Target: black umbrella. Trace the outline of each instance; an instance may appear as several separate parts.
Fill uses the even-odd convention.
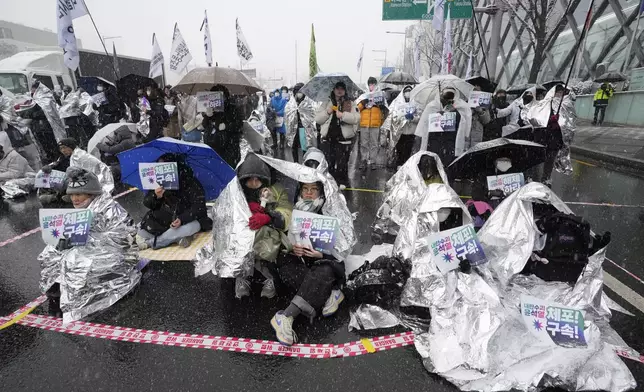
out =
[[[548,91],[542,85],[530,84],[522,84],[524,85],[513,86],[507,89],[506,92],[509,95],[520,95],[525,91],[532,87],[535,87],[537,91],[541,90],[542,91]]]
[[[563,147],[563,141],[561,131],[560,129],[554,129],[546,127],[533,127],[529,125],[520,128],[516,131],[505,136],[507,139],[533,142],[550,148],[551,149],[559,149]]]
[[[408,73],[402,72],[393,72],[384,76],[380,79],[380,83],[385,83],[397,85],[414,85],[419,84],[419,81],[412,75]]]
[[[494,93],[498,84],[493,82],[486,78],[482,76],[475,76],[465,80],[469,83],[474,86],[479,86],[483,92]]]
[[[549,81],[542,84],[544,88],[548,91],[553,87],[560,84],[561,85],[565,85],[565,82],[561,80],[551,80],[553,81]]]
[[[609,72],[603,74],[599,77],[595,79],[595,82],[599,83],[608,82],[608,83],[615,82],[619,82],[626,81],[627,77],[623,74],[619,72]]]
[[[450,164],[447,170],[449,179],[459,178],[462,179],[478,179],[481,174],[488,175],[492,175],[496,174],[494,164],[496,159],[503,158],[509,158],[512,162],[511,173],[523,172],[541,163],[545,162],[545,147],[536,143],[520,140],[512,140],[504,138],[500,138],[486,142],[482,142],[469,149]]]
[[[140,89],[144,90],[148,87],[158,88],[158,83],[152,79],[144,76],[134,74],[130,74],[116,81],[116,84],[119,97],[126,102],[134,102],[137,98],[137,91]]]

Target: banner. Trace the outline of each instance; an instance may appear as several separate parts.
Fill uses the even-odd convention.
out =
[[[166,190],[179,190],[179,179],[177,163],[175,162],[156,162],[154,163],[139,163],[139,171],[142,187],[145,190],[153,190],[162,187]]]
[[[444,12],[444,7],[446,0],[435,0],[434,11],[434,15],[432,19],[432,27],[437,31],[441,31],[443,26]]]
[[[579,310],[562,305],[523,294],[521,296],[521,314],[525,324],[532,334],[538,338],[544,343],[574,348],[577,347],[583,347],[587,345],[584,334],[585,324],[583,313]]]
[[[206,61],[209,66],[213,63],[212,54],[212,46],[210,33],[207,15],[207,11],[204,11],[205,17],[204,15],[204,20],[202,24],[202,29],[204,33],[204,46]]]
[[[181,34],[177,24],[175,24],[172,46],[170,57],[170,64],[169,66],[171,71],[178,73],[184,70],[192,58],[186,43]]]
[[[479,91],[472,91],[468,99],[469,106],[473,108],[480,107],[485,108],[489,108],[491,104],[492,97],[492,93],[490,93]]]
[[[491,191],[498,190],[503,191],[504,195],[507,196],[522,187],[525,183],[524,177],[523,173],[514,173],[512,174],[505,174],[494,176],[487,176],[487,180],[488,190]]]
[[[451,7],[448,7],[447,16],[445,24],[443,42],[443,46],[441,66],[441,74],[450,74],[452,71],[452,59],[453,55],[452,48],[452,40],[451,17]]]
[[[444,274],[459,267],[460,261],[465,260],[469,261],[471,265],[479,265],[487,262],[487,260],[476,233],[472,224],[467,225],[429,235],[426,242],[429,245],[431,258],[441,272]]]
[[[437,113],[430,114],[428,117],[429,128],[429,132],[452,132],[456,131],[456,112],[444,112],[443,114]]]
[[[312,78],[318,73],[318,68],[316,50],[316,42],[314,30],[314,26],[312,23],[311,36],[310,50],[309,63],[309,77]]]
[[[62,189],[64,186],[64,182],[66,177],[66,173],[58,170],[53,170],[49,173],[45,173],[41,170],[36,174],[34,186],[37,188],[56,189]]]
[[[293,210],[291,223],[289,231],[289,238],[292,244],[307,246],[317,251],[327,254],[332,254],[333,248],[339,232],[339,221],[335,218],[297,210]]]
[[[74,246],[85,245],[87,241],[93,216],[91,210],[87,209],[39,209],[39,216],[41,227],[41,234],[44,242],[49,245],[56,246],[61,239],[66,238],[70,240],[70,245]]]
[[[236,28],[237,46],[238,56],[246,61],[249,61],[254,57],[245,38],[242,31],[237,19],[236,20]]]
[[[163,70],[164,58],[155,34],[153,34],[152,43],[152,52],[150,65],[149,76],[150,78],[154,78],[163,75]]]
[[[78,68],[79,62],[79,54],[73,24],[73,19],[87,15],[87,9],[82,1],[72,0],[57,0],[58,7],[56,11],[57,19],[57,25],[58,45],[63,49],[64,59],[64,64],[70,69],[74,71]]]
[[[211,92],[205,92],[201,91],[196,93],[197,101],[197,112],[205,112],[208,108],[213,109],[214,112],[224,112],[224,96],[223,92],[219,91]]]

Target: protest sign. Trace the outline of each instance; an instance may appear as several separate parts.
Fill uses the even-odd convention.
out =
[[[586,346],[586,341],[584,335],[585,323],[583,313],[579,310],[562,305],[523,294],[521,296],[521,306],[520,310],[526,327],[537,337],[544,343],[553,344],[566,347],[575,347]]]
[[[429,132],[454,132],[456,129],[456,112],[444,112],[443,114],[437,113],[430,114],[428,117],[429,128]]]
[[[179,190],[179,179],[177,163],[175,162],[163,162],[161,163],[139,163],[139,171],[142,187],[144,190],[153,190],[162,187],[166,190]]]
[[[332,254],[333,249],[339,232],[339,221],[335,218],[297,210],[293,210],[291,224],[289,231],[289,238],[291,243],[309,247],[325,254]]]
[[[41,234],[44,242],[49,245],[56,246],[61,238],[66,238],[70,240],[70,245],[74,246],[85,245],[87,241],[93,216],[92,211],[88,209],[39,209],[39,216],[41,228]]]
[[[492,98],[492,94],[487,92],[479,91],[471,91],[468,101],[470,107],[475,108],[477,107],[488,108],[490,107]]]
[[[489,191],[500,190],[507,196],[522,187],[525,183],[524,177],[523,173],[514,173],[510,174],[505,174],[494,176],[487,176],[487,183]]]
[[[41,169],[37,174],[35,178],[35,182],[34,186],[37,188],[58,189],[62,189],[64,186],[64,182],[66,178],[66,173],[61,171],[56,170],[52,170],[51,173],[44,173]]]
[[[430,257],[436,264],[440,271],[444,274],[454,269],[458,268],[461,260],[465,260],[469,261],[471,265],[479,265],[485,263],[487,260],[472,224],[466,225],[432,234],[427,237],[427,243],[430,249]]]
[[[92,102],[96,104],[97,106],[101,106],[105,103],[107,103],[107,100],[104,92],[101,92],[91,96],[92,100]]]
[[[216,112],[224,112],[224,97],[223,92],[219,91],[209,92],[205,92],[197,92],[197,112],[205,112],[209,108]]]

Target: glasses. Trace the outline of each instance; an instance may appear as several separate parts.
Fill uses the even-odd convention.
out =
[[[303,187],[302,189],[302,193],[305,194],[311,194],[319,192],[319,191],[318,187]]]

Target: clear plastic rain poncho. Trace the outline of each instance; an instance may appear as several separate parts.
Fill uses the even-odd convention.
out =
[[[563,212],[570,213],[566,205],[547,187],[538,183],[530,183],[511,195],[498,207],[478,234],[488,260],[487,264],[475,267],[470,275],[452,271],[443,280],[448,284],[431,285],[427,277],[423,278],[432,292],[431,324],[428,332],[416,336],[415,345],[428,371],[439,374],[463,390],[482,391],[515,390],[534,391],[549,387],[559,387],[569,390],[593,390],[624,391],[635,387],[635,382],[629,370],[615,352],[615,348],[628,348],[608,323],[610,312],[602,288],[603,281],[601,265],[604,259],[604,249],[590,257],[588,264],[574,287],[562,282],[546,282],[534,276],[520,275],[540,236],[534,224],[532,202],[548,203]],[[520,312],[520,299],[522,293],[582,310],[585,314],[587,347],[562,347],[543,343],[531,333],[525,325]]]
[[[314,101],[309,98],[304,96],[301,102],[297,105],[297,98],[293,97],[287,102],[285,109],[285,114],[284,119],[286,127],[286,138],[288,146],[292,148],[295,137],[299,137],[298,113],[302,126],[305,130],[307,146],[317,146],[317,130],[315,120],[315,109]]]
[[[110,168],[104,163],[97,158],[80,148],[76,148],[73,152],[70,158],[70,167],[78,167],[91,172],[97,176],[100,183],[101,183],[103,191],[109,193],[114,189],[114,180]]]
[[[458,93],[456,92],[453,106],[460,115],[460,120],[455,142],[455,156],[457,157],[467,150],[466,146],[469,146],[469,142],[471,130],[472,112],[467,102],[460,98]],[[443,111],[444,108],[439,96],[437,96],[427,104],[423,111],[418,124],[415,135],[421,138],[421,150],[426,150],[428,145],[429,123],[429,115]]]
[[[40,83],[32,97],[33,99],[43,111],[52,129],[57,142],[65,138],[67,134],[66,133],[65,126],[59,114],[57,104],[54,98],[53,92],[46,87],[43,83]]]
[[[80,101],[81,95],[79,91],[77,91],[68,93],[62,100],[62,105],[59,109],[59,116],[63,119],[80,116],[82,114],[80,106]]]
[[[571,92],[563,97],[563,102],[561,97],[555,97],[555,86],[546,95],[544,99],[535,103],[529,110],[529,116],[533,125],[541,127],[546,127],[552,112],[556,114],[561,103],[558,122],[561,129],[564,147],[559,150],[555,164],[555,169],[559,172],[568,175],[572,174],[573,170],[570,155],[570,147],[574,138],[577,116],[572,94]]]
[[[373,227],[376,230],[386,234],[397,235],[400,226],[406,222],[413,209],[424,194],[428,187],[425,183],[418,166],[421,157],[426,155],[434,158],[440,176],[444,184],[448,184],[448,179],[440,159],[437,155],[431,152],[421,151],[410,157],[407,161],[388,181],[385,188],[384,200],[377,212]]]
[[[44,293],[56,282],[60,284],[61,297],[60,301],[64,324],[81,319],[101,310],[108,308],[134,289],[141,279],[141,274],[136,268],[138,260],[138,249],[134,241],[136,226],[126,210],[107,193],[95,197],[88,207],[94,213],[87,244],[83,246],[77,246],[59,252],[54,246],[48,245],[38,257],[41,267],[40,289]]]
[[[237,178],[234,178],[216,200],[212,210],[213,222],[213,242],[209,244],[198,252],[195,264],[195,275],[199,276],[211,272],[215,275],[224,278],[244,277],[252,275],[254,264],[253,246],[256,232],[250,229],[248,223],[251,213],[241,187]],[[334,247],[333,256],[342,262],[350,254],[356,242],[356,238],[352,216],[346,204],[345,198],[339,191],[337,184],[326,173],[298,164],[264,156],[258,156],[267,164],[283,174],[299,182],[313,183],[318,181],[323,183],[326,200],[321,214],[339,219],[341,227],[340,232]]]
[[[387,131],[389,134],[387,149],[388,156],[393,156],[395,152],[396,147],[404,129],[409,126],[415,127],[420,119],[423,109],[416,101],[410,100],[410,102],[406,102],[403,91],[393,100],[389,106],[389,114],[386,119],[385,119],[381,128],[386,135]],[[408,119],[407,116],[412,116],[414,119]]]

